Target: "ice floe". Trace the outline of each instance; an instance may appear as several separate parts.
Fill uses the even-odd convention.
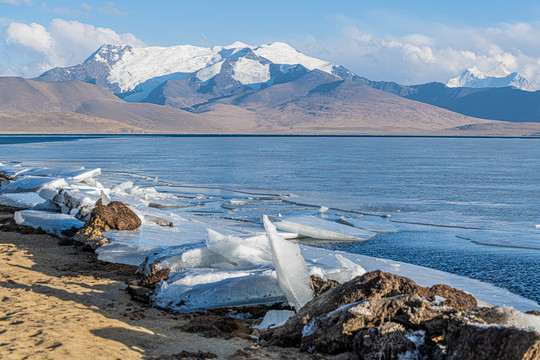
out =
[[[303,236],[319,239],[338,241],[362,241],[367,240],[375,236],[375,232],[359,229],[349,226],[340,224],[313,216],[307,215],[273,219],[273,222],[277,229],[293,233],[297,233]]]
[[[459,237],[465,239],[477,244],[495,246],[519,248],[540,250],[540,235],[537,231],[521,232],[498,231],[492,230],[487,230],[485,231],[476,231],[466,234],[458,236]]]

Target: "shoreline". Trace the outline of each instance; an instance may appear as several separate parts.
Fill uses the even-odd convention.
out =
[[[26,234],[0,231],[0,329],[0,352],[9,358],[85,358],[92,354],[91,358],[110,359],[129,359],[156,358],[181,354],[178,358],[207,358],[214,355],[220,358],[229,356],[244,348],[254,345],[247,337],[229,336],[217,333],[213,336],[201,325],[199,334],[182,330],[196,318],[205,321],[203,314],[177,314],[134,301],[127,292],[127,282],[134,278],[134,267],[98,261],[95,253],[83,250],[80,245],[58,246],[59,239],[46,234]],[[207,321],[219,321],[220,316],[210,316]],[[236,321],[239,327],[242,321]],[[0,214],[6,213],[0,209]]]

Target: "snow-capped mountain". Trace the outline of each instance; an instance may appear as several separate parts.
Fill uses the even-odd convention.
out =
[[[55,68],[42,74],[37,80],[53,81],[66,80],[75,80],[94,83],[110,90],[128,101],[140,101],[145,99],[151,91],[168,80],[176,80],[192,77],[203,84],[210,81],[221,73],[226,71],[230,76],[231,86],[241,85],[257,88],[263,85],[272,85],[278,77],[283,78],[283,74],[296,70],[298,65],[308,70],[320,70],[347,79],[352,79],[356,75],[341,66],[302,54],[288,44],[280,42],[255,47],[240,42],[236,42],[228,46],[215,46],[210,48],[185,45],[166,47],[154,47],[136,48],[128,46],[103,45],[82,64],[64,68]]]
[[[483,72],[476,67],[469,68],[461,75],[448,81],[446,85],[453,88],[459,87],[482,88],[494,87],[494,88],[511,86],[526,91],[534,91],[536,90],[528,81],[525,77],[518,73],[508,71],[502,63],[493,69],[487,72]]]

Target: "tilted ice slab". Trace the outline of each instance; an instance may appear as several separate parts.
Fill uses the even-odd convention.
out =
[[[487,230],[483,231],[478,231],[472,232],[457,237],[469,240],[477,244],[495,246],[519,248],[540,250],[540,231],[535,230],[528,232],[518,232],[498,231]]]
[[[208,269],[194,269],[179,273],[177,278],[171,276],[167,281],[162,282],[153,298],[156,305],[181,312],[199,311],[203,309],[278,303],[286,301],[286,297],[280,287],[274,270],[262,267],[254,269],[241,269],[232,271]]]
[[[0,189],[0,194],[5,193],[35,192],[46,186],[52,188],[65,187],[69,186],[64,179],[58,178],[39,177],[33,176],[27,176],[19,179],[2,185]]]
[[[390,233],[399,231],[396,225],[390,223],[390,219],[376,216],[363,216],[360,218],[356,218],[340,217],[339,222],[348,225],[361,229],[378,233]]]
[[[266,215],[263,215],[263,221],[272,254],[273,263],[277,273],[279,284],[286,296],[289,304],[294,307],[297,311],[301,308],[308,302],[312,300],[314,296],[313,290],[311,288],[311,279],[308,273],[305,261],[298,245],[283,239],[278,233],[275,226],[272,224]]]
[[[478,299],[489,304],[496,306],[501,306],[506,305],[515,307],[518,311],[540,310],[540,304],[533,301],[512,293],[505,289],[477,280],[433,269],[397,261],[390,260],[343,252],[332,251],[308,246],[301,246],[302,253],[305,257],[307,262],[312,262],[317,264],[323,268],[330,268],[338,266],[338,260],[335,255],[340,255],[360,265],[368,271],[372,271],[379,270],[410,278],[419,285],[429,287],[438,284],[445,284],[469,292]]]
[[[15,207],[23,209],[30,209],[44,202],[44,200],[37,193],[32,192],[28,193],[14,193],[4,194],[0,195],[0,205],[9,206]]]
[[[72,216],[65,214],[31,210],[25,210],[15,212],[14,219],[18,225],[30,226],[37,229],[40,228],[49,234],[59,237],[65,237],[62,233],[65,230],[71,229],[72,227],[81,228],[84,224],[83,222],[76,219]]]
[[[273,219],[273,222],[277,229],[288,232],[295,233],[305,236],[317,239],[340,241],[364,241],[369,239],[376,235],[376,233],[321,219],[315,216],[303,215],[299,216]]]

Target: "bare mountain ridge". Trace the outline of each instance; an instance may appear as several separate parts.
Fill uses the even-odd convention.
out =
[[[214,97],[214,90],[206,92],[211,96],[202,103],[196,102],[189,112],[167,106],[145,103],[127,103],[106,90],[91,84],[71,81],[49,82],[40,82],[18,78],[0,78],[0,124],[3,132],[115,133],[130,132],[176,133],[301,134],[380,134],[443,135],[529,135],[540,133],[540,124],[525,124],[517,127],[498,122],[473,118],[390,94],[352,81],[343,79],[319,70],[312,70],[294,80],[256,89]],[[197,96],[200,86],[193,87],[185,86],[188,79],[167,81],[163,86],[170,96],[176,94],[173,85],[183,85],[180,99],[191,93]]]
[[[205,122],[200,116],[174,108],[144,103],[127,103],[101,87],[87,83],[71,81],[43,82],[10,77],[0,78],[0,112],[11,114],[20,114],[21,123],[20,130],[26,132],[32,128],[25,127],[23,119],[34,119],[45,118],[38,116],[30,117],[26,114],[57,114],[54,118],[77,119],[91,123],[91,118],[113,120],[106,122],[100,121],[99,125],[105,128],[100,128],[97,123],[93,132],[104,133],[123,127],[129,132],[210,133],[219,133],[225,131],[221,127]],[[79,129],[66,123],[66,128],[76,133]],[[6,114],[3,119],[8,119]]]

